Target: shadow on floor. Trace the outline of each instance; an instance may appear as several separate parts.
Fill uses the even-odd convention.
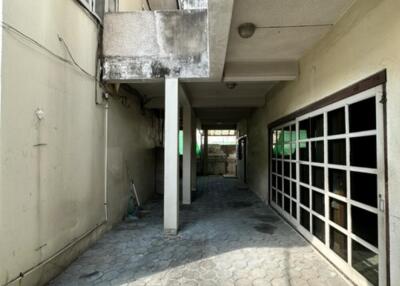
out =
[[[332,268],[293,230],[256,196],[252,192],[238,189],[236,180],[219,177],[203,177],[198,180],[198,198],[189,206],[181,206],[180,211],[181,230],[176,237],[163,236],[162,202],[160,198],[148,202],[145,208],[145,215],[142,219],[131,222],[123,222],[108,233],[80,257],[61,275],[50,285],[234,285],[269,285],[277,281],[283,285],[308,285],[306,284],[292,284],[296,281],[306,283],[311,279],[320,279],[321,285],[346,285]]]

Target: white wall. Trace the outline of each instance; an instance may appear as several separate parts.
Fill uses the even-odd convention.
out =
[[[146,7],[147,9],[147,6],[143,6],[143,1],[141,0],[119,0],[118,9],[119,12],[124,12],[137,11],[141,11],[143,7]]]
[[[91,231],[104,221],[104,147],[105,141],[104,106],[95,104],[95,81],[70,65],[63,62],[3,27],[3,42],[1,92],[1,122],[0,223],[0,286],[31,269],[21,281],[15,280],[18,285],[29,285],[42,284],[59,272],[83,250],[100,236],[106,227],[101,227]],[[57,38],[58,33],[64,38],[77,62],[91,74],[95,74],[98,27],[97,23],[73,0],[4,0],[4,21],[20,30],[62,57],[68,58],[68,54]],[[119,136],[120,140],[110,138],[110,145],[132,164],[132,170],[137,171],[138,160],[146,159],[137,179],[139,191],[145,199],[152,190],[152,177],[142,177],[144,172],[154,173],[149,151],[152,144],[151,126],[149,118],[142,118],[136,107],[118,114],[122,108],[111,99],[109,130],[112,136]],[[110,176],[109,189],[111,223],[117,222],[125,211],[126,195],[123,191],[122,182]],[[44,119],[39,121],[34,113],[39,108],[44,111]],[[122,136],[122,129],[127,130],[131,123],[132,132],[125,132],[126,138]],[[110,158],[113,163],[113,154],[111,150]],[[83,234],[85,239],[77,241]],[[137,143],[129,144],[128,139]]]
[[[262,197],[267,198],[267,171],[268,164],[267,125],[273,121],[298,109],[367,77],[386,68],[388,75],[387,89],[388,135],[389,190],[391,258],[391,278],[393,286],[400,281],[400,214],[400,193],[398,189],[400,182],[400,165],[397,160],[400,156],[400,34],[400,0],[359,0],[322,41],[301,59],[300,66],[300,75],[298,80],[278,86],[267,97],[265,107],[257,110],[250,120],[249,125],[249,141],[251,140],[249,155],[249,179],[251,188]]]

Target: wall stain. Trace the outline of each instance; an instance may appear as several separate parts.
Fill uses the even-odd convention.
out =
[[[162,64],[162,63],[158,61],[155,61],[151,63],[151,76],[154,78],[163,78],[170,75],[171,73],[171,69],[163,65]]]

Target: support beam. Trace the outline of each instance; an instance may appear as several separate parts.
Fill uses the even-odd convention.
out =
[[[225,65],[229,36],[232,19],[232,15],[234,6],[234,0],[208,0],[209,18],[209,43],[210,47],[209,51],[210,63],[210,79],[218,82],[222,80],[224,72],[224,65]]]
[[[298,65],[298,61],[285,61],[283,62],[251,62],[247,63],[241,62],[228,62],[225,64],[224,79],[225,82],[252,82],[263,81],[261,82],[270,81],[288,81],[297,79],[299,71]]]
[[[183,161],[182,174],[182,203],[186,205],[191,204],[191,197],[192,175],[192,159],[193,155],[192,148],[193,150],[192,124],[193,126],[192,117],[192,108],[188,103],[183,106],[183,158],[182,163]]]
[[[179,84],[178,79],[172,78],[167,78],[165,81],[165,129],[164,152],[164,233],[173,235],[177,234],[179,223],[179,177],[178,142],[179,120]]]

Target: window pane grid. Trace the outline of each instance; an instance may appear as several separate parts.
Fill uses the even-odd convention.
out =
[[[352,209],[356,208],[372,214],[378,216],[378,197],[376,203],[371,196],[366,201],[361,197],[362,193],[352,195],[351,174],[356,172],[373,176],[378,176],[378,164],[368,166],[364,163],[354,165],[355,159],[351,157],[351,148],[354,143],[351,138],[358,138],[371,137],[376,141],[376,149],[379,148],[377,137],[379,132],[375,129],[361,130],[362,121],[358,121],[356,132],[350,132],[349,111],[349,106],[358,102],[352,102],[336,109],[342,108],[344,117],[344,126],[342,134],[329,134],[328,118],[330,110],[315,115],[314,113],[307,118],[302,117],[297,119],[295,125],[291,123],[284,127],[290,134],[289,138],[293,138],[293,133],[296,140],[288,139],[289,143],[294,143],[295,149],[291,145],[285,149],[290,150],[288,159],[282,159],[282,167],[285,162],[291,163],[287,167],[290,171],[281,170],[282,175],[278,174],[282,179],[288,180],[290,192],[282,192],[282,196],[290,202],[290,207],[285,207],[287,213],[291,215],[290,220],[296,221],[296,225],[300,226],[311,235],[316,237],[324,244],[333,251],[330,232],[334,230],[339,233],[346,243],[342,245],[346,254],[345,261],[349,266],[353,266],[352,253],[354,249],[353,244],[358,243],[358,265],[360,265],[360,257],[367,251],[379,255],[378,248],[353,232],[352,221]],[[343,226],[331,220],[330,202],[332,199],[343,204],[345,211],[346,222]],[[333,185],[330,185],[330,170],[343,172],[346,177],[338,177],[345,185],[344,192],[338,193],[329,192]],[[335,151],[342,155],[332,162],[328,156],[330,151],[329,144],[331,140],[341,140]],[[301,192],[308,192],[307,196],[302,198]],[[321,232],[322,227],[326,232]],[[317,130],[312,126],[318,126]],[[340,189],[342,185],[336,185]],[[366,249],[362,252],[362,246]],[[293,192],[297,193],[295,198]],[[319,117],[317,121],[313,119]],[[286,212],[282,208],[282,213]]]

